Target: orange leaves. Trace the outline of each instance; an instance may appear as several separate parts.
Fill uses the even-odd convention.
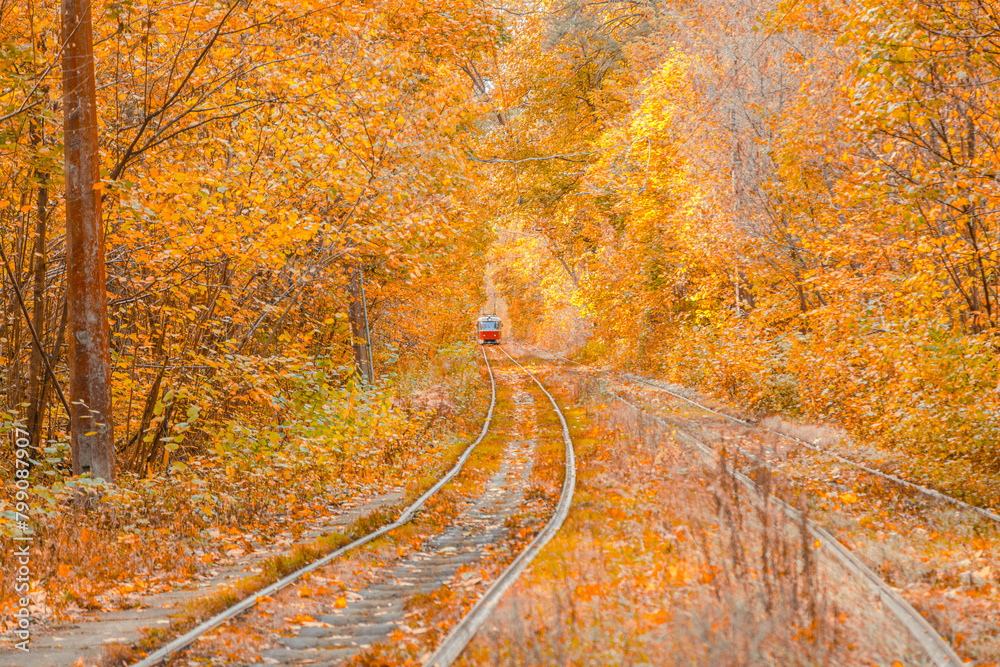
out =
[[[673,616],[665,609],[661,609],[652,613],[643,613],[642,618],[645,623],[651,626],[658,626],[667,623]]]
[[[306,598],[316,596],[327,596],[331,594],[331,591],[325,586],[321,584],[313,588],[306,584],[302,584],[297,589],[297,593],[299,597]]]
[[[593,583],[589,584],[578,584],[574,590],[575,597],[581,601],[586,602],[599,595],[605,594],[605,586],[597,583]]]

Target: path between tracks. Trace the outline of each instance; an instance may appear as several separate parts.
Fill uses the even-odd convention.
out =
[[[337,665],[377,659],[383,664],[400,664],[427,656],[445,632],[476,600],[492,578],[509,563],[550,515],[560,482],[562,439],[548,402],[515,365],[507,364],[493,368],[498,380],[498,401],[491,432],[473,453],[459,477],[430,500],[413,523],[396,530],[358,552],[322,568],[293,589],[289,589],[242,618],[201,639],[189,652],[189,659],[217,663],[305,665]]]
[[[60,623],[35,636],[28,654],[7,649],[0,651],[0,665],[14,667],[57,667],[83,661],[87,664],[95,663],[106,645],[134,643],[143,636],[142,629],[149,627],[166,627],[171,621],[171,616],[176,614],[188,603],[213,593],[225,587],[258,574],[264,561],[288,551],[291,547],[308,543],[319,535],[348,525],[375,510],[398,503],[403,497],[403,490],[398,489],[343,505],[333,514],[304,533],[300,540],[276,542],[234,559],[229,563],[212,569],[165,592],[144,596],[131,608],[100,612],[85,612],[80,621]]]

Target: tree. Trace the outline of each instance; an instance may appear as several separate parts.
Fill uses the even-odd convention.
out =
[[[65,144],[66,226],[69,332],[69,362],[73,471],[78,474],[91,473],[94,477],[113,481],[115,475],[111,388],[111,377],[107,307],[104,233],[101,212],[101,194],[91,3],[87,0],[62,0],[62,11],[64,140]]]

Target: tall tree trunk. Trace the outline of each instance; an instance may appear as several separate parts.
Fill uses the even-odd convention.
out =
[[[94,58],[93,52],[91,3],[87,0],[62,0],[62,40],[65,45],[62,57],[65,157],[67,270],[69,322],[69,363],[73,468],[75,474],[89,473],[95,478],[114,479],[114,447],[111,400],[109,336],[107,309],[105,255],[101,206]]]
[[[36,169],[35,175],[39,183],[36,202],[36,217],[33,260],[33,309],[32,322],[40,341],[44,341],[45,305],[46,240],[48,204],[48,174]],[[30,360],[29,397],[27,424],[32,451],[41,454],[42,416],[44,412],[42,384],[45,373],[43,366],[42,351],[39,346],[33,346]],[[37,146],[42,142],[42,128],[33,123],[32,134],[32,143]]]
[[[351,267],[349,290],[350,298],[348,310],[348,316],[351,332],[351,342],[356,370],[358,374],[367,379],[369,377],[364,307],[362,302],[361,289],[361,278],[359,266]]]

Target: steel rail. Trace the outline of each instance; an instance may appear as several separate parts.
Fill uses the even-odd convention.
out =
[[[708,412],[748,427],[758,428],[771,434],[797,444],[817,453],[825,455],[845,464],[865,471],[869,473],[904,486],[934,499],[953,503],[965,509],[979,514],[996,522],[1000,522],[1000,514],[904,479],[892,474],[880,471],[805,441],[758,424],[754,424],[725,413],[714,410],[682,395],[660,385],[634,375],[622,375],[627,380],[646,385],[680,399]]]
[[[175,653],[186,648],[203,635],[255,606],[260,598],[270,596],[292,584],[304,575],[328,564],[348,552],[366,544],[412,520],[429,498],[435,494],[458,474],[477,445],[485,438],[492,420],[496,402],[496,383],[486,352],[482,350],[490,380],[491,394],[490,405],[482,428],[478,436],[464,451],[452,468],[429,489],[403,511],[396,521],[353,541],[275,582],[201,623],[191,630],[136,663],[132,667],[154,667]]]
[[[831,554],[842,567],[862,581],[899,620],[907,629],[937,667],[960,667],[965,664],[952,647],[910,603],[873,572],[855,555],[828,532],[807,518],[806,525],[809,533],[823,545],[823,554]],[[717,454],[714,450],[683,429],[647,411],[615,393],[610,392],[616,399],[638,411],[647,414],[658,423],[680,435],[702,454],[708,465],[715,464]],[[776,496],[769,494],[764,497],[772,499],[791,520],[798,522],[802,520],[800,512]],[[755,483],[741,471],[733,470],[735,476],[742,485],[753,492],[763,496]]]
[[[522,572],[553,537],[565,521],[572,503],[576,482],[575,454],[567,423],[556,401],[537,378],[520,364],[501,346],[501,351],[531,379],[549,399],[561,423],[562,433],[566,454],[565,474],[560,498],[553,516],[523,551],[488,588],[485,593],[444,639],[435,652],[423,663],[424,667],[447,667],[459,656],[486,621],[504,594],[517,580]]]
[[[616,376],[628,381],[646,385],[682,400],[705,411],[751,428],[757,428],[776,436],[804,447],[816,453],[827,456],[843,463],[908,488],[936,500],[952,503],[966,510],[971,511],[1000,524],[1000,513],[972,504],[949,495],[904,479],[892,474],[883,472],[852,460],[839,454],[832,452],[808,442],[766,427],[743,420],[723,412],[717,411],[669,389],[659,384],[633,374],[622,375],[598,369],[591,369],[598,372]],[[562,356],[553,354],[552,356],[585,368],[592,368],[588,366]]]

